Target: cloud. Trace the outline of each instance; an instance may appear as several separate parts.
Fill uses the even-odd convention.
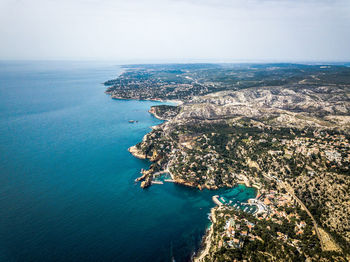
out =
[[[344,0],[293,0],[234,0],[230,1],[218,0],[131,0],[127,1],[103,0],[63,0],[59,1],[49,0],[0,0],[0,58],[5,59],[73,59],[158,60],[185,60],[194,59],[231,61],[242,60],[350,60],[350,1]]]

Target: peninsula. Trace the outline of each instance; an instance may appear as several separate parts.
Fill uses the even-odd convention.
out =
[[[232,187],[240,183],[258,188],[260,194],[246,204],[257,207],[257,212],[250,214],[227,204],[219,205],[211,210],[212,225],[204,239],[203,248],[196,256],[197,261],[349,261],[350,255],[350,68],[342,65],[258,64],[162,64],[158,65],[125,65],[126,71],[116,79],[105,82],[107,92],[113,99],[174,100],[183,102],[175,106],[166,105],[154,106],[149,110],[154,116],[165,121],[144,136],[143,140],[128,150],[138,158],[149,159],[152,163],[148,170],[142,170],[141,187],[149,187],[157,174],[167,172],[175,183],[197,188],[214,190],[223,187]]]

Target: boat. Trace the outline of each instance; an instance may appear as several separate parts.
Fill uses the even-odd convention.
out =
[[[173,245],[171,241],[170,246],[170,250],[171,262],[175,262],[175,259],[173,253]]]

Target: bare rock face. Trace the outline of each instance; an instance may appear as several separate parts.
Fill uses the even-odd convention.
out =
[[[278,87],[251,88],[238,91],[225,91],[194,98],[188,103],[181,106],[181,112],[173,119],[176,121],[230,119],[236,117],[241,117],[256,118],[262,120],[270,117],[270,124],[285,126],[324,126],[345,123],[344,128],[349,128],[350,124],[347,118],[350,113],[350,97],[348,92],[334,87],[326,87],[310,89]]]

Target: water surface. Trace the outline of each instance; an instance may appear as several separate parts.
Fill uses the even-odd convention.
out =
[[[211,195],[226,193],[230,198],[242,201],[254,196],[254,190],[240,186],[232,190],[200,191],[173,184],[155,185],[144,191],[134,182],[141,168],[148,168],[149,162],[133,158],[126,149],[137,143],[149,131],[149,127],[161,123],[146,111],[158,102],[113,100],[104,93],[103,81],[116,77],[121,71],[120,67],[112,63],[42,62],[0,62],[0,252],[0,261],[170,261],[171,254],[179,261],[187,261],[192,253],[198,246],[208,222],[207,214],[212,206]],[[129,119],[139,120],[137,124],[128,123]]]

